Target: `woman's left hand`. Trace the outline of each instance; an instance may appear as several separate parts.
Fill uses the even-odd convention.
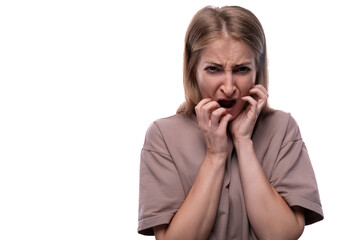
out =
[[[247,105],[234,120],[231,121],[229,127],[234,143],[244,140],[248,140],[251,139],[252,134],[255,124],[260,113],[263,108],[266,104],[269,95],[266,89],[262,85],[258,84],[249,90],[249,96],[242,97],[242,100],[248,103]]]

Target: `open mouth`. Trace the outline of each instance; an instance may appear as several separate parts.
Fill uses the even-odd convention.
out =
[[[221,107],[226,108],[230,108],[234,106],[236,102],[235,100],[219,100],[218,102]]]

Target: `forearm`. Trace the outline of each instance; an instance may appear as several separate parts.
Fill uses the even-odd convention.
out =
[[[295,214],[291,208],[287,204],[268,181],[254,151],[253,145],[251,140],[235,143],[239,164],[239,168],[246,205],[246,207],[251,225],[259,239],[295,239],[299,238],[303,230],[303,218],[302,214]]]
[[[166,229],[160,237],[157,236],[159,240],[166,239],[166,240],[181,239],[191,240],[192,239],[207,239],[214,223],[216,217],[224,175],[225,167],[225,160],[218,161],[207,155],[199,171],[195,181],[191,189],[184,202]]]

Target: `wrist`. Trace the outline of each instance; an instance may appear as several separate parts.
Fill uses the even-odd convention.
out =
[[[235,148],[245,147],[249,147],[253,146],[253,142],[251,138],[239,138],[241,139],[236,139],[232,140],[234,141]]]
[[[254,142],[250,139],[239,139],[235,142],[234,140],[234,144],[236,151],[237,155],[239,164],[244,163],[248,164],[250,160],[254,158],[250,157],[255,154],[253,143]]]
[[[224,166],[226,162],[227,156],[219,154],[214,154],[207,152],[205,159],[206,162],[210,163],[215,166]]]

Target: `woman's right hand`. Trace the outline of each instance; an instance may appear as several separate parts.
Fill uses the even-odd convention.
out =
[[[229,152],[229,148],[230,148],[227,135],[227,127],[232,115],[227,113],[225,109],[221,107],[218,103],[209,98],[204,98],[199,102],[195,108],[198,124],[204,135],[206,145],[207,149],[207,154],[211,156],[211,157],[223,159],[225,160]]]

